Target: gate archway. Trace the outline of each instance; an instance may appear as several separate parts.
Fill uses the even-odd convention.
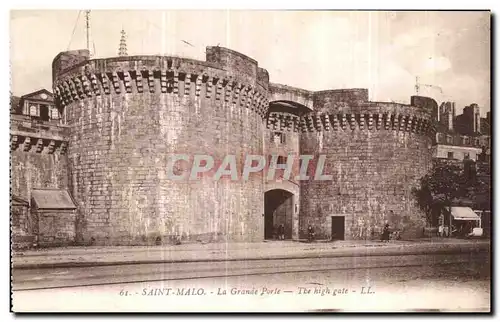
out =
[[[284,231],[285,239],[292,239],[292,223],[294,211],[294,194],[286,190],[280,189],[273,189],[268,191],[264,195],[264,238],[267,240],[277,239],[277,229],[280,225],[284,225]]]

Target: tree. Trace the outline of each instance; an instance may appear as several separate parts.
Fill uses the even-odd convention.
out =
[[[454,201],[462,199],[468,196],[468,179],[461,167],[453,164],[436,164],[430,173],[421,178],[420,183],[420,187],[413,190],[413,192],[417,200],[419,206],[425,213],[428,224],[433,222],[434,208],[450,207]]]
[[[475,208],[482,210],[490,210],[491,206],[491,172],[489,163],[484,162],[476,164],[480,167],[474,170],[475,174],[473,178],[474,180],[469,181],[468,197],[474,201]]]

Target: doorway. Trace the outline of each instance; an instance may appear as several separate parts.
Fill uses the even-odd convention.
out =
[[[345,221],[345,217],[343,216],[332,216],[331,219],[332,223],[331,228],[331,239],[334,240],[344,240],[345,238],[345,230],[344,232],[345,226],[344,227]]]
[[[264,222],[264,238],[267,240],[278,239],[278,227],[283,224],[285,239],[292,239],[292,220],[294,207],[293,202],[293,194],[288,191],[280,189],[274,189],[269,191],[265,192],[264,197]]]
[[[44,121],[49,121],[49,107],[46,105],[40,105],[40,119]]]

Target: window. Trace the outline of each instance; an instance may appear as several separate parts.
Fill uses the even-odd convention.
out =
[[[281,132],[272,132],[271,135],[271,142],[279,143],[284,144],[286,142],[285,138],[285,134]]]
[[[283,156],[278,156],[277,161],[277,169],[286,169],[287,157]]]
[[[448,159],[454,159],[454,153],[452,152],[448,152]]]
[[[39,106],[34,104],[30,104],[29,107],[29,115],[32,116],[39,116]]]
[[[51,112],[50,117],[52,119],[56,119],[54,120],[60,119],[60,117],[59,113],[57,109],[53,107],[53,108],[50,109]]]
[[[469,152],[464,152],[464,160],[468,160],[470,157],[470,156]]]

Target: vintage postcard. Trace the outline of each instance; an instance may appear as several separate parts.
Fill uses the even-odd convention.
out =
[[[10,127],[11,311],[19,312],[491,312],[491,107],[490,83],[491,11],[359,11],[117,10],[13,10],[10,14]]]

